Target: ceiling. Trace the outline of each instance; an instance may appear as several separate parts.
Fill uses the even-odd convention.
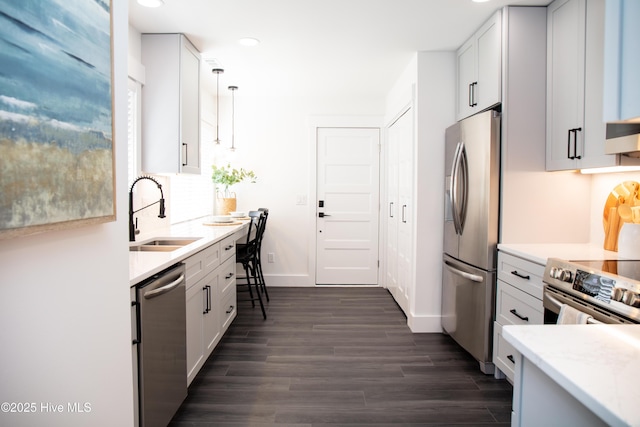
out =
[[[216,64],[225,70],[220,77],[221,96],[229,84],[239,86],[237,95],[372,96],[385,96],[416,51],[456,50],[495,10],[506,5],[547,5],[551,0],[493,0],[486,3],[474,3],[470,0],[166,0],[162,7],[152,9],[139,6],[135,0],[129,0],[129,23],[141,33],[184,33],[202,53],[204,82],[210,89],[215,87],[215,77],[210,71]],[[243,47],[236,42],[243,37],[257,38],[262,42],[256,47]]]

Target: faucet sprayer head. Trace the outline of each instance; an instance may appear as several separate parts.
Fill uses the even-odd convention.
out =
[[[160,200],[160,211],[158,217],[161,218],[165,218],[165,200],[166,199],[162,198]]]

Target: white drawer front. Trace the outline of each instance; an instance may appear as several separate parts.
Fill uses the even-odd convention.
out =
[[[533,297],[530,295],[498,279],[497,290],[496,315],[496,321],[502,325],[506,325],[513,324],[517,325],[540,324],[544,324],[544,311],[542,301]]]
[[[515,365],[519,359],[520,355],[502,336],[502,325],[496,322],[494,325],[494,346],[493,361],[497,368],[505,374],[512,384],[514,381]]]
[[[531,295],[542,300],[543,284],[542,280],[544,273],[545,266],[517,257],[508,254],[503,252],[498,252],[498,279],[502,280]]]
[[[236,235],[234,234],[220,241],[221,262],[224,262],[236,253]]]

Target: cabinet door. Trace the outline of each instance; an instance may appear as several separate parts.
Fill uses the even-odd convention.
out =
[[[145,67],[145,80],[142,97],[142,145],[141,149],[142,169],[148,173],[200,173],[200,103],[199,99],[200,85],[199,53],[183,34],[142,34],[141,39],[141,50],[142,62]]]
[[[218,301],[219,295],[219,269],[208,274],[203,281],[204,305],[203,316],[203,334],[204,356],[205,360],[209,356],[220,339],[219,303]]]
[[[457,86],[456,119],[459,120],[486,109],[501,102],[501,67],[502,45],[502,32],[501,13],[499,10],[475,32],[473,36],[457,50]]]
[[[456,119],[460,120],[473,114],[474,109],[472,95],[474,87],[476,83],[476,74],[475,70],[476,58],[475,39],[470,39],[457,50],[457,104]]]
[[[206,308],[205,303],[203,286],[200,286],[202,280],[197,284],[186,290],[186,331],[187,379],[188,385],[192,382],[204,362],[203,327],[203,314]]]
[[[547,170],[565,170],[577,168],[577,157],[582,155],[584,105],[585,40],[586,0],[557,0],[548,6],[547,17],[547,117],[546,166]]]
[[[501,13],[498,12],[486,23],[480,28],[476,34],[477,85],[474,89],[474,99],[477,104],[475,107],[476,111],[482,111],[500,102],[501,100],[501,58],[502,48],[501,43],[502,37]]]
[[[182,39],[181,60],[181,76],[180,80],[181,96],[180,116],[181,154],[181,172],[186,173],[200,173],[200,102],[199,98],[200,88],[200,64],[199,53],[183,35]]]

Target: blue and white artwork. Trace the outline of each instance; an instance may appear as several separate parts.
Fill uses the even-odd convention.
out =
[[[111,18],[109,0],[0,0],[0,238],[82,224],[115,220],[112,118]]]

